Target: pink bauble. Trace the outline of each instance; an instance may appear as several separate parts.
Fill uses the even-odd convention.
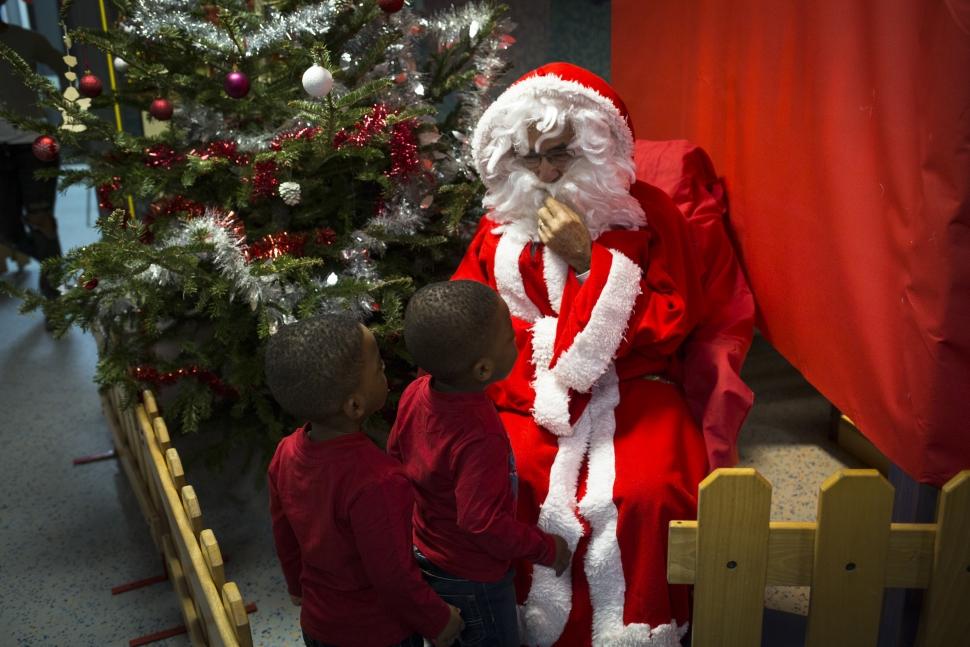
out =
[[[48,162],[54,161],[58,157],[60,145],[53,137],[46,135],[41,135],[35,139],[32,145],[32,151],[34,156],[41,161]]]
[[[100,79],[92,73],[87,73],[79,79],[78,89],[81,95],[90,98],[94,98],[102,94],[103,89],[103,85]]]
[[[166,121],[172,118],[174,109],[172,103],[166,99],[162,98],[158,98],[153,101],[150,106],[149,111],[152,117],[160,121]]]
[[[378,0],[379,7],[386,13],[394,13],[398,12],[402,8],[404,4],[404,0]]]
[[[238,99],[246,96],[250,89],[250,82],[248,78],[244,73],[237,71],[233,71],[226,75],[224,83],[224,88],[226,92],[230,97]]]

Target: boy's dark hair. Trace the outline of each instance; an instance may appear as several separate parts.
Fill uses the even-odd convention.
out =
[[[484,284],[467,280],[457,280],[430,284],[417,291],[408,304],[405,315],[404,337],[407,348],[417,365],[435,377],[447,381],[463,377],[476,361],[485,355],[491,344],[491,327],[501,302],[497,293]]]
[[[342,404],[358,385],[361,377],[363,360],[362,354],[363,334],[357,321],[346,314],[314,316],[283,327],[269,339],[265,353],[265,377],[272,395],[285,411],[302,421],[323,420],[338,412]]]

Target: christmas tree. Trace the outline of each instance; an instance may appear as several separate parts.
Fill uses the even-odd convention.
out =
[[[227,442],[270,449],[292,424],[276,406],[264,385],[261,348],[280,325],[325,312],[352,312],[373,329],[381,344],[393,393],[412,375],[401,337],[403,303],[418,286],[448,277],[479,214],[481,190],[469,160],[466,140],[487,102],[487,91],[506,68],[506,50],[513,41],[503,6],[474,3],[425,18],[396,0],[253,1],[115,0],[120,19],[105,31],[72,31],[64,42],[94,45],[113,59],[118,82],[68,74],[76,85],[62,94],[5,48],[0,53],[64,120],[58,126],[26,121],[19,114],[0,113],[16,125],[46,134],[39,155],[60,147],[68,161],[84,162],[84,168],[62,171],[61,186],[82,183],[98,188],[100,241],[49,261],[46,269],[62,293],[54,301],[23,291],[24,310],[42,308],[57,335],[73,324],[96,332],[101,342],[96,380],[100,385],[125,384],[132,395],[145,386],[168,393],[166,417],[187,432],[212,428],[228,430]],[[167,127],[148,137],[125,132],[88,109],[121,104],[148,111]]]

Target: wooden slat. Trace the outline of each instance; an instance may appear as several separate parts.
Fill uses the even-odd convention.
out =
[[[692,643],[693,647],[759,645],[761,641],[762,618],[768,547],[771,486],[760,474],[751,468],[717,469],[700,484],[698,509],[697,578],[694,594],[694,630]]]
[[[217,589],[222,590],[225,583],[225,577],[224,564],[220,549],[212,529],[203,529],[199,535],[200,547],[207,567],[210,575]]]
[[[937,515],[938,530],[930,584],[924,600],[918,639],[920,647],[941,647],[967,643],[970,632],[970,470],[965,470],[950,480],[941,490]]]
[[[143,404],[150,419],[154,419],[160,415],[155,396],[151,390],[146,389],[142,393]]]
[[[190,594],[182,566],[175,551],[169,535],[165,534],[162,538],[163,553],[169,577],[177,596],[185,625],[193,646],[205,647],[206,643],[204,631],[198,612]]]
[[[163,417],[157,416],[152,422],[156,440],[163,453],[167,451],[171,446],[171,442],[169,433]]]
[[[189,485],[182,487],[180,492],[181,500],[184,510],[195,537],[198,537],[203,528],[203,524],[201,508],[200,504],[194,490],[194,486]]]
[[[155,505],[151,498],[147,483],[141,478],[123,434],[118,419],[118,411],[114,409],[113,398],[107,393],[102,393],[102,409],[113,437],[118,460],[122,467],[136,500],[149,528],[152,539],[157,549],[161,550],[161,538],[162,532],[160,511]]]
[[[775,521],[770,523],[768,568],[766,586],[811,586],[812,572],[814,557],[815,522],[781,522]],[[895,523],[891,525],[885,587],[912,588],[927,588],[930,579],[936,533],[936,524],[907,524]],[[696,575],[697,521],[672,521],[669,528],[668,553],[668,581],[672,584],[694,584]]]
[[[133,447],[140,447],[143,451],[133,452],[138,458],[138,464],[144,478],[148,479],[150,460],[144,451],[147,436],[154,438],[154,431],[149,417],[143,405],[139,404],[135,407],[134,412],[136,423],[132,440]]]
[[[236,638],[241,647],[252,647],[252,639],[251,630],[249,626],[248,617],[241,594],[235,582],[227,582],[222,588],[222,598],[223,604],[228,614],[235,631]]]
[[[183,467],[178,453],[175,448],[170,448],[163,452],[165,456],[167,468],[177,491],[181,491],[186,485],[186,481]]]
[[[925,588],[929,585],[937,526],[933,524],[893,523],[890,527],[889,549],[886,564],[886,576],[885,587],[904,588]]]
[[[876,647],[885,581],[885,570],[893,501],[893,487],[875,470],[855,470],[843,469],[830,477],[820,487],[811,598],[806,638],[807,647],[850,645],[854,647]]]
[[[869,440],[864,436],[847,416],[842,414],[836,426],[836,440],[841,447],[860,460],[863,464],[878,470],[883,476],[888,478],[892,467],[891,461]]]
[[[216,588],[207,570],[200,546],[183,507],[180,495],[174,484],[169,467],[153,438],[149,447],[153,465],[151,473],[162,496],[164,514],[172,534],[172,541],[177,557],[183,566],[185,577],[203,623],[208,629],[209,645],[238,645],[233,627],[230,622],[222,603],[221,594]]]

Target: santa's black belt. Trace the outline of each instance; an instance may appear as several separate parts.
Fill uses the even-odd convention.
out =
[[[651,381],[659,382],[670,385],[674,386],[678,386],[678,384],[672,380],[662,375],[658,374],[650,374],[646,375],[642,375],[640,379]]]

